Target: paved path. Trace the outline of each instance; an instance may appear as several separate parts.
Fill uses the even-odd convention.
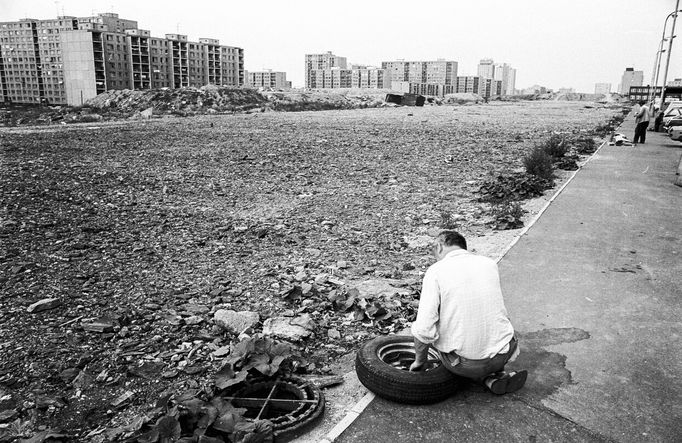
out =
[[[530,375],[525,389],[501,398],[472,387],[437,405],[417,406],[400,405],[377,398],[336,442],[470,441],[477,442],[615,441],[630,442],[682,442],[682,187],[673,185],[682,146],[661,134],[648,133],[647,143],[636,147],[604,146],[576,176],[528,232],[499,263],[507,307],[521,339],[522,354],[512,367],[529,369]],[[635,127],[630,117],[620,129],[631,138]]]

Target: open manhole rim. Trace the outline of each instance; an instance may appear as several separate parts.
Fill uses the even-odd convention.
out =
[[[222,398],[229,401],[233,406],[254,410],[254,405],[260,409],[255,418],[246,418],[251,421],[260,419],[271,405],[284,404],[295,409],[279,416],[266,418],[273,424],[273,432],[275,436],[281,436],[286,433],[293,432],[309,424],[321,415],[325,404],[324,397],[320,390],[313,384],[298,377],[280,377],[275,379],[257,378],[246,381],[221,394]],[[280,390],[298,397],[294,399],[288,398],[278,398],[277,395]],[[257,392],[262,392],[263,388],[269,392],[267,397],[251,396]]]

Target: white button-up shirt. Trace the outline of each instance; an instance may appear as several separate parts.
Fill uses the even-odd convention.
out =
[[[469,359],[479,359],[490,358],[501,352],[506,352],[514,331],[504,305],[500,284],[497,264],[489,258],[473,254],[463,249],[449,252],[445,257],[428,268],[424,277],[417,317],[411,328],[412,335],[423,343],[430,344],[438,350],[445,353],[454,352],[460,356]]]

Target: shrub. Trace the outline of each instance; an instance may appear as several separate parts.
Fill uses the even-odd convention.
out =
[[[596,144],[593,138],[589,137],[580,137],[574,141],[574,143],[576,150],[579,154],[593,154],[596,150]]]
[[[480,196],[478,201],[487,202],[496,202],[528,199],[542,195],[544,191],[552,186],[553,182],[525,173],[518,173],[514,174],[500,174],[485,181],[479,189]]]
[[[554,166],[559,169],[570,171],[577,170],[579,167],[577,163],[580,158],[576,155],[567,155],[554,163]]]
[[[556,134],[550,137],[550,138],[540,145],[544,151],[549,155],[554,158],[560,158],[564,156],[568,150],[569,146],[565,139],[561,136]]]
[[[594,129],[594,133],[598,136],[602,137],[608,134],[614,130],[616,128],[610,125],[610,123],[606,123],[606,124],[597,125]]]
[[[521,228],[524,224],[522,218],[527,211],[524,210],[519,202],[505,201],[492,207],[491,212],[493,219],[493,225],[495,230],[504,230]]]
[[[541,146],[537,146],[522,160],[527,173],[549,182],[553,184],[553,174],[552,157],[546,153],[546,151]]]
[[[616,129],[624,121],[625,117],[624,115],[618,115],[611,118],[608,123],[599,125],[595,127],[594,132],[599,136],[604,136],[610,133]]]

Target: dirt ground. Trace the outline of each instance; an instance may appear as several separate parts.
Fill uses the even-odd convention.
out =
[[[306,373],[347,375],[357,344],[376,335],[404,330],[414,313],[422,274],[431,261],[426,248],[417,241],[436,234],[445,219],[453,221],[478,253],[495,256],[513,239],[514,231],[492,231],[488,204],[478,202],[477,188],[491,174],[522,169],[521,158],[540,140],[557,131],[568,134],[588,134],[596,126],[605,123],[621,109],[575,102],[527,102],[478,105],[204,116],[49,127],[8,128],[0,131],[0,424],[11,423],[12,434],[25,437],[56,428],[79,440],[102,441],[103,430],[127,423],[151,407],[162,394],[210,388],[220,360],[216,351],[236,340],[236,336],[214,325],[213,314],[218,308],[258,312],[261,323],[270,317],[309,314],[314,323],[313,336],[295,344],[304,359]],[[366,280],[390,279],[406,293],[387,319],[360,319],[336,308],[334,298]],[[320,430],[329,429],[363,393],[350,373],[343,384],[328,391],[328,410]],[[26,307],[44,298],[57,298],[52,309],[29,313]],[[313,288],[301,298],[289,299],[289,288],[307,283]],[[527,220],[543,205],[542,198],[528,204]]]

